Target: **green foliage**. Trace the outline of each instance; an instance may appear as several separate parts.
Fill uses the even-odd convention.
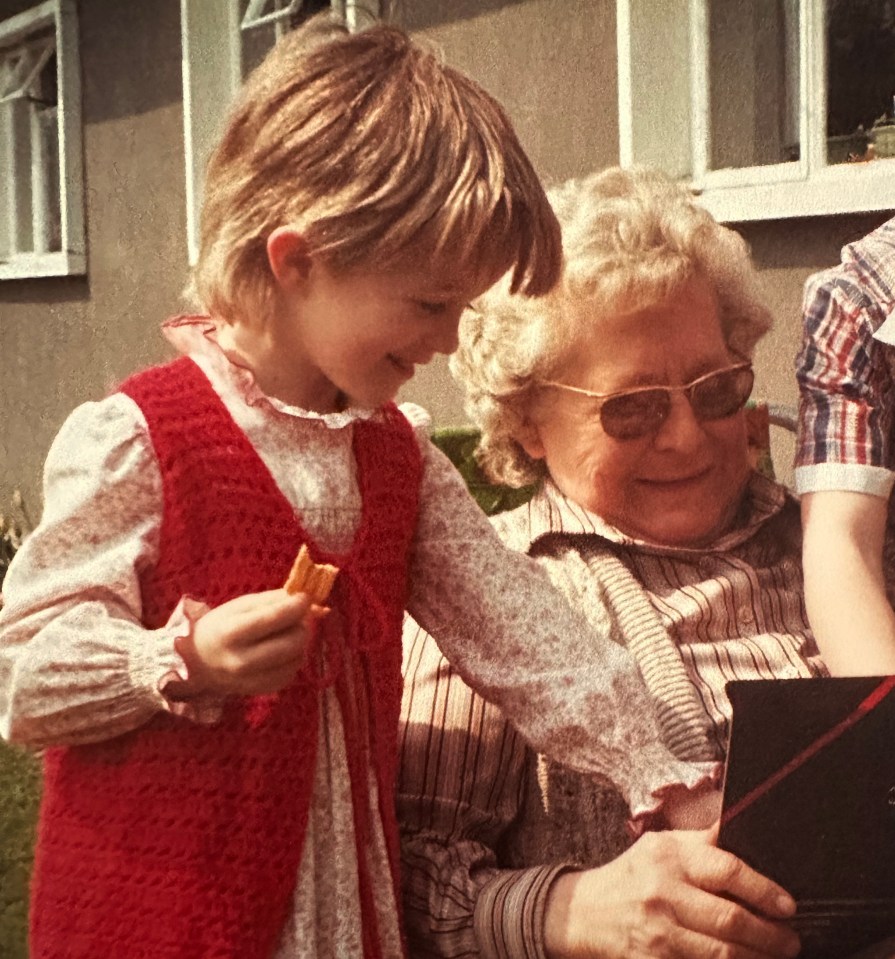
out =
[[[33,848],[41,785],[40,763],[34,756],[18,748],[10,746],[0,740],[0,955],[5,959],[27,959],[28,888],[33,858]],[[20,494],[17,490],[13,497],[11,514],[0,514],[0,586],[14,555],[32,526]]]
[[[0,587],[10,563],[25,537],[32,527],[20,490],[16,490],[12,498],[12,514],[6,514],[0,513]]]
[[[528,501],[534,493],[535,486],[516,488],[495,484],[490,482],[475,459],[475,452],[479,438],[479,431],[473,427],[458,427],[434,430],[431,437],[434,444],[444,452],[462,475],[470,492],[488,516],[517,507]]]
[[[27,959],[28,885],[33,857],[33,846],[40,794],[40,764],[34,756],[0,741],[0,955],[7,959]]]

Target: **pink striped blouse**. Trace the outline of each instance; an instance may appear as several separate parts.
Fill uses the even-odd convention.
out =
[[[755,473],[734,528],[707,549],[664,548],[623,535],[548,485],[527,505],[494,519],[507,545],[537,556],[566,593],[575,597],[590,619],[604,619],[603,635],[630,648],[655,701],[666,742],[681,758],[724,758],[731,708],[723,686],[730,679],[807,677],[826,674],[809,626],[802,597],[801,538],[798,502],[784,488]],[[507,853],[508,843],[522,832],[544,835],[538,806],[549,801],[545,791],[534,804],[527,793],[545,789],[544,765],[516,736],[498,711],[472,692],[450,668],[426,633],[410,619],[405,628],[405,681],[399,814],[404,832],[405,906],[413,956],[543,957],[541,934],[544,903],[559,864],[595,865],[602,857],[591,839],[599,833],[612,835],[593,800],[550,812],[554,833],[572,837],[568,843],[548,843],[541,858],[523,852],[521,870],[518,851]],[[594,821],[582,819],[593,809]]]

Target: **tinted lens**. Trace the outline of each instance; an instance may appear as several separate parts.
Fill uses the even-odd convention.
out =
[[[719,372],[709,376],[692,386],[689,392],[691,405],[697,418],[701,420],[711,420],[729,417],[741,409],[748,399],[752,389],[754,377],[751,367]]]
[[[664,389],[646,389],[607,398],[600,408],[601,424],[605,432],[610,436],[617,439],[632,439],[644,436],[658,429],[667,417],[670,409],[670,393]]]

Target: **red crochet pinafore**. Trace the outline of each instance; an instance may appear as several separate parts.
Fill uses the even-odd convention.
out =
[[[341,568],[331,599],[333,611],[318,634],[307,666],[286,690],[271,696],[229,698],[221,722],[208,728],[163,712],[138,730],[98,744],[49,750],[32,888],[31,959],[270,959],[292,905],[313,785],[321,688],[333,683],[342,710],[357,836],[365,959],[382,959],[371,884],[383,878],[368,875],[366,845],[369,832],[368,770],[374,768],[396,899],[400,901],[394,793],[401,686],[401,624],[405,600],[409,551],[417,516],[422,459],[410,425],[392,405],[382,420],[355,423],[354,449],[363,504],[362,520],[350,553],[335,558],[315,546],[255,451],[196,365],[185,358],[130,378],[122,388],[143,410],[162,474],[164,508],[158,566],[141,574],[144,623],[149,630],[163,625],[183,594],[217,605],[240,595],[275,588],[283,583],[300,544],[306,541],[316,561],[336,562]]]

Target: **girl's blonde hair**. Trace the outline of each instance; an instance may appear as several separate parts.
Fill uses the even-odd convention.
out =
[[[771,315],[758,295],[756,274],[745,242],[738,234],[716,222],[685,187],[654,170],[613,168],[583,179],[569,181],[549,193],[563,231],[564,263],[561,280],[547,296],[527,302],[502,283],[483,296],[461,320],[459,349],[450,362],[452,371],[465,392],[466,411],[482,433],[477,457],[492,480],[518,486],[537,481],[545,472],[544,462],[530,458],[519,443],[535,389],[540,381],[553,378],[562,362],[584,338],[599,337],[599,318],[616,309],[634,310],[659,303],[696,274],[708,280],[717,295],[722,330],[731,352],[750,359],[756,343],[771,326]],[[588,310],[573,308],[586,302]]]
[[[498,277],[512,267],[511,289],[530,295],[542,294],[556,283],[561,266],[560,229],[536,174],[500,105],[472,80],[450,68],[395,27],[379,24],[355,35],[330,14],[320,14],[281,40],[246,82],[207,169],[200,232],[200,249],[190,291],[206,310],[226,320],[266,313],[275,289],[266,254],[266,239],[277,226],[292,226],[303,234],[312,253],[334,268],[397,268],[421,261]]]

